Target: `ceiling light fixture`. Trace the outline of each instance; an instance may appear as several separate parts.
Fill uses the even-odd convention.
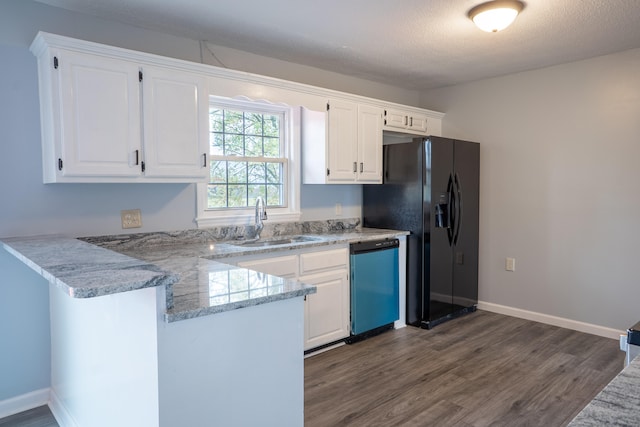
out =
[[[514,21],[518,14],[524,7],[524,2],[516,0],[496,0],[486,2],[476,6],[468,12],[468,17],[482,30],[488,32],[496,32],[505,29]]]

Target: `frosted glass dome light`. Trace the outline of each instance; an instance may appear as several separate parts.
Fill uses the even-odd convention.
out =
[[[496,32],[507,28],[515,19],[519,13],[524,7],[524,3],[516,0],[506,0],[504,1],[496,0],[480,4],[471,9],[468,14],[469,18],[482,30],[488,32]]]

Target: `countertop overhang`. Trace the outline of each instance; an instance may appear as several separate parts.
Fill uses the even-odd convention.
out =
[[[409,234],[403,231],[362,228],[340,233],[316,234],[313,240],[274,246],[254,247],[239,245],[233,241],[214,241],[181,243],[179,238],[162,239],[163,233],[148,233],[137,239],[114,236],[79,238],[47,236],[2,239],[1,244],[6,250],[72,298],[92,298],[164,285],[167,299],[165,321],[172,322],[315,293],[316,288],[297,281],[264,274],[223,263],[227,258],[263,254],[397,237]]]

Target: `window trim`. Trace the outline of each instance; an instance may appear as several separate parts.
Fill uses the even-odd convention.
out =
[[[221,106],[227,108],[249,110],[268,113],[283,113],[282,136],[284,140],[283,147],[285,151],[283,158],[288,158],[285,180],[285,207],[267,207],[269,221],[285,222],[299,221],[301,216],[300,207],[300,134],[300,107],[293,107],[283,103],[274,103],[264,100],[253,100],[247,97],[230,98],[214,96],[209,96],[209,105]],[[251,207],[245,208],[232,208],[211,210],[207,209],[207,191],[209,180],[207,175],[207,181],[196,184],[196,221],[198,228],[226,225],[253,225],[255,209]]]

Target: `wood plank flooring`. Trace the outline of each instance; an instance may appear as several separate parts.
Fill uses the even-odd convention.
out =
[[[624,353],[618,349],[618,341],[484,311],[478,311],[428,330],[410,327],[388,332],[370,339],[313,356],[305,360],[305,426],[449,426],[472,427],[495,426],[565,426],[623,367]]]
[[[59,427],[59,426],[48,407],[49,406],[42,406],[0,419],[0,427]]]
[[[624,353],[619,350],[617,341],[493,313],[479,311],[438,326],[430,331],[410,327],[388,332],[376,337],[310,357],[305,360],[305,427],[362,426],[457,426],[461,427],[508,426],[564,426],[622,369]],[[0,420],[0,427],[59,427],[45,406]]]

